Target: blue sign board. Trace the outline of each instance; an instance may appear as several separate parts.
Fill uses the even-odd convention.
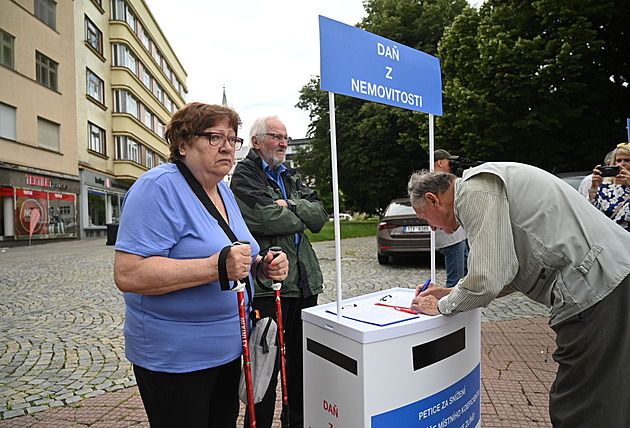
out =
[[[449,387],[427,398],[391,411],[371,417],[372,428],[407,427],[432,428],[452,427],[463,428],[470,428],[477,427],[480,422],[480,391],[480,364],[467,375],[467,376]]]
[[[320,33],[321,86],[322,90],[437,115],[442,115],[442,100],[441,73],[439,60],[435,57],[393,41],[319,15]]]

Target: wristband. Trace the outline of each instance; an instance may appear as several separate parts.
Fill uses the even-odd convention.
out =
[[[218,260],[219,280],[221,288],[224,291],[230,290],[230,288],[227,271],[227,257],[232,246],[226,246],[220,252]]]

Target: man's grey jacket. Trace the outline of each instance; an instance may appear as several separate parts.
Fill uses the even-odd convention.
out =
[[[463,208],[462,203],[474,203],[474,192],[480,190],[472,184],[480,174],[489,173],[500,178],[504,185],[509,209],[509,222],[517,263],[516,271],[508,276],[505,285],[524,294],[550,308],[552,326],[573,316],[602,300],[630,273],[630,234],[596,209],[580,194],[558,178],[540,169],[523,164],[491,162],[466,171],[461,179],[456,180],[454,208],[457,220],[464,229],[474,229],[480,220]],[[440,307],[452,313],[467,309],[463,300],[483,299],[479,293],[475,296],[463,291],[462,295],[447,296],[440,303]],[[471,256],[468,263],[474,263],[477,256],[483,257],[483,250],[475,256],[475,233],[468,235],[471,242]],[[508,269],[508,265],[497,268]],[[460,284],[465,285],[465,277]],[[489,303],[488,299],[480,305]],[[454,310],[449,311],[451,304]]]

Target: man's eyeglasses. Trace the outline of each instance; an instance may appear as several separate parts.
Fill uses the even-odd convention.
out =
[[[210,145],[216,147],[223,147],[227,141],[231,147],[235,149],[236,151],[240,150],[243,144],[244,140],[238,137],[226,137],[224,134],[212,132],[198,132],[193,134],[202,137],[207,137]]]
[[[291,137],[287,136],[283,136],[282,134],[272,133],[267,133],[264,135],[271,136],[275,141],[280,142],[281,142],[285,140],[288,142],[286,143],[291,143],[292,139]]]

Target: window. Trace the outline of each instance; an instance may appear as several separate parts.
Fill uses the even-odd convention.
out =
[[[124,90],[114,90],[115,103],[114,110],[117,113],[127,113],[132,115],[140,120],[138,106],[138,102],[135,97],[128,92]]]
[[[153,47],[154,49],[152,55],[155,61],[160,68],[162,67],[162,57],[158,49],[154,43]]]
[[[176,88],[181,96],[181,97],[185,99],[186,95],[186,92],[182,83],[178,80],[177,81]]]
[[[144,28],[141,28],[140,37],[142,43],[145,48],[149,53],[151,49],[151,40],[146,31]]]
[[[40,148],[46,149],[58,152],[60,151],[60,125],[42,118],[38,117],[38,142]]]
[[[8,139],[16,141],[17,140],[16,129],[16,108],[5,104],[0,102],[0,138]]]
[[[140,153],[139,144],[131,139],[125,136],[118,136],[114,139],[116,140],[117,159],[122,160],[130,160],[140,164]]]
[[[153,114],[148,109],[144,108],[144,112],[142,120],[145,126],[152,130],[153,128]]]
[[[96,50],[99,54],[103,55],[102,33],[90,19],[86,15],[85,20],[85,37],[90,46]]]
[[[165,124],[163,123],[158,119],[158,122],[156,132],[161,138],[164,138],[165,130]]]
[[[112,53],[113,65],[116,66],[125,67],[129,69],[137,76],[139,75],[138,70],[138,62],[135,55],[131,52],[127,46],[119,44],[112,44]]]
[[[161,102],[159,103],[163,103],[164,95],[164,94],[163,90],[159,84],[156,84],[156,90],[155,94],[158,99]]]
[[[173,113],[173,102],[170,97],[166,96],[165,97],[165,106],[168,111],[172,113]]]
[[[104,155],[106,154],[105,145],[105,130],[95,125],[88,121],[89,145],[89,149],[93,151]]]
[[[153,79],[150,73],[143,67],[141,72],[142,78],[141,80],[147,89],[152,90],[152,83]]]
[[[38,82],[54,90],[57,90],[57,70],[58,64],[54,61],[42,54],[36,51],[36,78]]]
[[[14,43],[15,37],[8,33],[0,29],[0,64],[1,64],[12,69],[14,68]]]
[[[116,20],[123,21],[125,20],[125,9],[126,9],[124,0],[112,0],[111,3],[111,10],[110,12],[112,20]]]
[[[150,149],[146,149],[145,161],[145,166],[150,169],[154,167],[155,165],[154,158],[155,153],[151,150]]]
[[[35,12],[35,16],[46,24],[53,29],[56,29],[56,3],[52,0],[34,0]]]
[[[92,98],[97,101],[104,106],[104,81],[100,79],[97,75],[92,72],[91,70],[87,69],[86,77],[87,83],[86,81],[87,94]]]
[[[134,33],[136,32],[136,18],[129,6],[125,4],[125,20],[127,23],[131,28]]]

